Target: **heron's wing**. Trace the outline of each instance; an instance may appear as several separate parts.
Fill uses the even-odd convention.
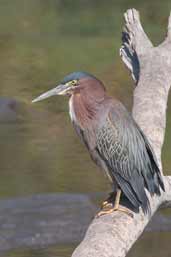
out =
[[[103,124],[98,130],[97,139],[96,149],[101,157],[105,162],[109,170],[112,179],[116,181],[121,188],[122,191],[135,207],[143,206],[142,207],[145,212],[149,209],[149,203],[145,191],[145,186],[152,195],[155,193],[160,194],[159,184],[164,190],[164,187],[158,166],[156,160],[155,156],[149,143],[146,137],[122,104],[118,102],[111,106],[106,119]]]

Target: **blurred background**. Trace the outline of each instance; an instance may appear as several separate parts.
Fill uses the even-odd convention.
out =
[[[0,0],[0,143],[0,194],[1,200],[12,198],[25,197],[38,194],[63,193],[93,194],[110,191],[110,185],[90,159],[88,154],[77,137],[71,125],[68,113],[68,99],[55,97],[41,103],[31,105],[31,100],[43,92],[52,88],[68,73],[79,70],[87,71],[95,75],[104,82],[110,94],[121,100],[131,112],[132,103],[133,83],[119,56],[119,49],[121,45],[121,34],[123,23],[123,13],[129,8],[134,7],[140,11],[142,23],[147,34],[155,45],[159,44],[165,37],[169,12],[171,8],[171,1],[147,0],[142,1],[136,0],[45,0]],[[130,253],[128,257],[159,256],[167,257],[171,255],[166,242],[170,239],[170,233],[156,233],[144,234],[142,239],[136,244]],[[21,256],[25,257],[38,256],[46,256],[69,257],[76,244],[64,244],[38,250],[34,249],[12,250],[2,256]],[[171,102],[169,102],[168,107],[166,136],[163,151],[163,163],[165,174],[171,173],[171,115]]]

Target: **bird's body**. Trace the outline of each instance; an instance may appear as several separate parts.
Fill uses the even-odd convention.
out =
[[[153,196],[154,194],[161,195],[161,189],[164,190],[164,186],[154,153],[146,137],[123,105],[118,101],[108,96],[107,95],[103,84],[93,76],[86,73],[73,73],[66,77],[62,83],[62,85],[74,80],[75,85],[69,92],[70,94],[69,107],[71,120],[77,133],[86,146],[89,152],[91,157],[100,168],[104,170],[113,187],[117,187],[126,197],[135,208],[142,207],[143,212],[146,213],[149,211],[149,203],[145,188]]]
[[[159,186],[163,187],[162,180],[158,166],[151,148],[145,136],[126,109],[120,102],[105,95],[104,99],[98,103],[94,112],[89,112],[87,109],[87,116],[83,120],[78,111],[77,115],[74,110],[74,102],[78,104],[79,100],[73,98],[82,97],[78,94],[72,96],[70,100],[70,114],[75,130],[88,149],[91,157],[100,168],[105,171],[106,174],[112,184],[117,184],[133,206],[137,208],[141,206],[145,213],[148,211],[149,205],[148,199],[145,192],[145,188],[152,194],[160,194]],[[80,104],[84,104],[82,100]]]

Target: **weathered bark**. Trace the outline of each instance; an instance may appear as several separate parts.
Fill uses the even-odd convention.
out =
[[[171,16],[170,14],[167,36],[164,42],[157,47],[154,47],[142,28],[138,12],[134,9],[129,9],[124,15],[125,23],[122,40],[122,46],[120,52],[123,61],[131,73],[136,85],[134,92],[133,116],[150,141],[156,154],[158,161],[158,163],[162,171],[161,157],[161,153],[164,137],[166,122],[166,113],[168,94],[171,83]],[[121,212],[115,212],[112,214],[103,216],[98,219],[94,219],[87,231],[84,239],[74,252],[72,257],[124,257],[143,231],[151,218],[160,207],[171,207],[171,177],[164,177],[165,190],[160,197],[149,197],[151,208],[151,215],[144,215],[140,209],[140,213],[135,213],[133,219]]]

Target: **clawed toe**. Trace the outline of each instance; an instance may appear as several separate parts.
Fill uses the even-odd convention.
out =
[[[107,201],[104,201],[102,204],[101,209],[107,208],[111,208],[113,205],[113,204]]]
[[[118,208],[114,207],[110,209],[102,210],[96,214],[98,215],[95,216],[95,218],[99,218],[100,216],[112,213],[115,211],[118,211],[123,212],[128,215],[132,218],[133,218],[133,213],[128,209],[124,207],[119,206],[117,207]]]

